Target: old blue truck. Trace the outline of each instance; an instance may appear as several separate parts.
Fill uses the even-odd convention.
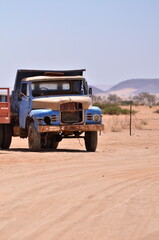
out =
[[[96,151],[98,137],[98,133],[105,129],[102,123],[102,116],[101,111],[98,107],[92,106],[91,92],[91,88],[89,88],[86,79],[82,76],[85,69],[75,70],[56,71],[52,70],[27,70],[23,69],[17,71],[14,88],[11,95],[11,100],[10,123],[4,125],[0,124],[1,131],[0,135],[1,143],[0,148],[7,149],[10,145],[12,136],[18,136],[21,138],[28,138],[28,143],[30,151],[39,151],[43,148],[57,149],[59,142],[66,138],[84,138],[85,146],[87,151]],[[4,139],[7,139],[7,144],[4,144]]]

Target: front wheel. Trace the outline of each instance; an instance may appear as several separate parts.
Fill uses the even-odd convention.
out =
[[[97,131],[88,131],[90,132],[85,132],[85,146],[87,151],[91,152],[95,152],[97,147],[98,138]]]
[[[34,151],[40,151],[41,147],[41,136],[39,132],[37,132],[34,126],[34,123],[32,123],[34,122],[30,123],[28,131],[28,140],[29,150]]]

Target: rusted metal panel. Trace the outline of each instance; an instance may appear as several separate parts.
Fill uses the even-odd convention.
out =
[[[56,132],[71,131],[71,132],[74,131],[103,131],[104,129],[104,124],[99,124],[101,125],[71,125],[55,126],[39,126],[38,129],[39,132]]]
[[[10,93],[9,88],[0,88],[0,90],[5,91],[6,91],[6,98],[7,96],[6,102],[0,102],[0,123],[2,124],[6,124],[10,123]]]

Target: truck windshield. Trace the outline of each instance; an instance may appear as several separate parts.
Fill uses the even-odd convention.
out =
[[[87,91],[83,81],[79,80],[69,81],[63,81],[59,80],[61,81],[45,81],[33,82],[31,83],[32,93],[33,97],[41,96],[56,95],[69,95],[73,94],[82,95],[87,94]]]

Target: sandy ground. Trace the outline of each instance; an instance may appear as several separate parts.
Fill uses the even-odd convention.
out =
[[[142,107],[137,108],[138,113],[133,118],[133,123],[132,136],[129,136],[129,131],[125,128],[129,120],[128,117],[114,117],[104,116],[105,131],[99,138],[99,143],[97,152],[93,153],[86,152],[84,147],[83,140],[62,140],[57,151],[34,153],[28,152],[27,139],[14,138],[11,147],[9,151],[0,151],[0,240],[115,240],[159,240],[159,114],[152,113],[156,108]]]

